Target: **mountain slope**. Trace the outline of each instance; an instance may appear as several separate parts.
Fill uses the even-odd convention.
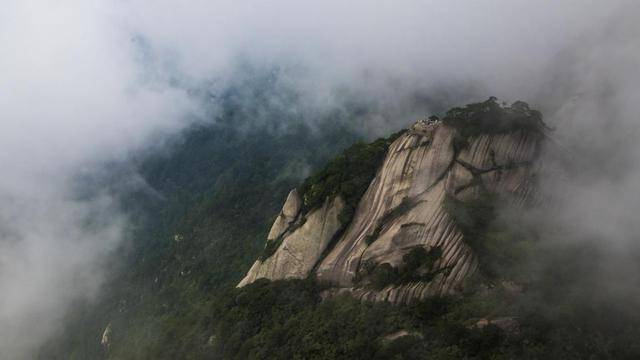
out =
[[[534,163],[540,148],[544,129],[537,114],[521,103],[504,109],[492,99],[485,103],[477,104],[460,114],[451,113],[443,120],[419,121],[390,144],[384,160],[358,204],[353,217],[348,224],[337,224],[338,214],[343,207],[340,196],[327,197],[323,206],[303,215],[298,208],[290,213],[285,230],[280,230],[280,245],[271,257],[257,261],[239,286],[243,286],[258,278],[279,279],[304,278],[312,272],[320,282],[330,284],[334,291],[348,291],[362,299],[403,303],[432,296],[459,293],[467,279],[474,275],[478,266],[476,255],[465,241],[464,235],[445,205],[454,201],[470,201],[490,193],[522,207],[533,194]],[[425,252],[422,260],[431,263],[413,270],[415,274],[383,284],[374,280],[385,272],[391,277],[405,266],[404,259],[412,250],[418,257]],[[455,122],[466,116],[477,117],[491,115],[493,123],[486,131],[479,129],[474,133],[467,133],[471,125],[460,126]],[[295,191],[289,196],[282,213],[301,201]],[[339,237],[333,248],[328,248],[334,235]],[[284,227],[279,217],[273,228]],[[323,234],[321,241],[307,234]],[[501,127],[494,125],[511,116]],[[519,120],[524,126],[512,126]]]
[[[126,164],[107,164],[108,174],[86,181],[96,191],[108,190],[120,199],[130,221],[125,244],[108,264],[109,276],[98,299],[78,303],[52,339],[41,348],[39,359],[90,359],[113,358],[121,359],[172,358],[201,355],[199,328],[208,326],[204,318],[208,316],[210,304],[221,290],[234,286],[261,250],[262,242],[284,196],[311,171],[360,138],[346,120],[355,117],[348,108],[339,113],[319,114],[312,127],[294,111],[295,101],[272,102],[274,97],[287,98],[286,89],[279,88],[276,74],[247,74],[249,79],[215,98],[214,111],[209,122],[195,124],[154,151],[140,154]],[[109,323],[112,329],[110,352],[106,353],[99,340]],[[143,186],[134,188],[121,182],[132,177]]]
[[[242,132],[230,123],[192,128],[168,154],[147,158],[138,165],[144,178],[161,196],[133,193],[126,203],[139,214],[132,229],[133,249],[123,270],[117,271],[97,304],[78,304],[69,323],[42,349],[39,359],[419,359],[524,359],[639,358],[640,348],[634,345],[640,333],[640,317],[632,302],[604,294],[593,285],[604,255],[586,242],[575,244],[558,241],[566,234],[563,229],[526,220],[536,206],[537,149],[547,133],[539,114],[520,102],[505,108],[492,100],[453,109],[439,122],[420,122],[413,128],[367,144],[355,143],[305,180],[290,176],[292,164],[308,161],[314,169],[338,150],[358,138],[331,120],[319,133],[302,126],[279,133],[260,126]],[[449,263],[469,265],[458,289],[458,277],[444,271]],[[248,279],[238,288],[238,282],[257,257]],[[360,264],[349,274],[349,261]],[[102,336],[108,328],[107,343],[101,344]],[[259,277],[288,278],[273,281]]]

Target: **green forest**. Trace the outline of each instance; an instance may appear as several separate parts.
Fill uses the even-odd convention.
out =
[[[304,124],[282,126],[291,120],[285,109],[267,108],[274,115],[260,125],[245,126],[268,102],[241,103],[247,94],[228,92],[221,100],[225,110],[215,123],[195,125],[170,144],[170,152],[142,154],[135,162],[135,168],[161,197],[138,189],[121,197],[133,220],[129,227],[130,244],[113,261],[112,274],[98,303],[79,302],[71,320],[41,350],[41,359],[535,359],[636,359],[640,357],[638,313],[609,297],[598,296],[590,282],[602,255],[593,247],[566,244],[549,249],[541,245],[541,236],[562,236],[563,228],[545,232],[527,226],[524,216],[501,219],[495,212],[500,200],[488,194],[470,202],[447,199],[446,208],[479,258],[480,272],[461,296],[436,297],[405,305],[361,302],[346,295],[322,300],[323,285],[312,278],[288,281],[259,281],[242,288],[234,288],[255,259],[264,253],[266,233],[289,190],[298,187],[308,210],[317,206],[327,197],[342,195],[352,212],[383,159],[389,145],[399,134],[368,143],[343,119],[359,112],[336,114],[320,119],[315,127]],[[520,102],[506,109],[492,100],[449,111],[443,119],[467,138],[492,127],[487,118],[475,114],[473,108],[500,113],[500,131],[518,130],[517,126],[540,126],[541,116]],[[441,254],[436,250],[414,249],[404,256],[401,270],[383,264],[367,268],[362,280],[374,289],[416,280],[414,271],[421,266],[429,267]],[[118,192],[118,172],[127,172],[130,166],[116,166],[112,178],[93,180]],[[490,322],[479,326],[483,319],[504,319],[518,324],[508,332]],[[99,343],[107,323],[112,325],[112,342],[107,349]],[[252,98],[259,99],[269,88],[256,92]]]

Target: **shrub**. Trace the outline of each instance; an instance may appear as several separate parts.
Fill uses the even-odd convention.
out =
[[[370,260],[364,262],[354,281],[358,284],[365,279],[366,285],[376,290],[380,290],[389,285],[399,285],[411,282],[420,281],[429,281],[436,273],[431,271],[434,263],[441,256],[442,252],[438,246],[427,251],[423,246],[416,246],[403,256],[402,264],[397,268],[388,263],[377,264]]]
[[[260,256],[259,255],[259,260],[262,262],[266,261],[269,258],[275,253],[281,244],[283,240],[283,236],[282,235],[275,239],[267,240],[267,241],[263,250]]]
[[[384,263],[375,267],[370,277],[370,285],[373,289],[380,290],[384,288],[389,285],[393,284],[397,282],[399,278],[398,269],[388,263]]]
[[[412,273],[416,271],[422,267],[429,269],[432,267],[434,262],[441,256],[442,252],[439,247],[433,248],[428,251],[422,246],[416,246],[411,249],[408,253],[403,256],[404,271],[408,273]]]
[[[514,280],[518,277],[524,277],[518,271],[532,256],[536,239],[535,234],[524,226],[516,226],[507,223],[503,220],[498,218],[497,206],[498,202],[498,196],[485,192],[475,199],[462,201],[448,195],[444,202],[444,209],[451,217],[463,234],[465,243],[472,249],[478,258],[482,274],[491,279],[503,279]]]
[[[454,140],[454,146],[460,148],[465,146],[468,138],[484,134],[496,134],[507,133],[515,131],[524,131],[531,134],[538,135],[542,135],[545,130],[549,130],[542,120],[542,115],[539,111],[530,109],[529,105],[525,102],[521,101],[516,101],[510,106],[503,106],[498,103],[496,97],[492,97],[483,102],[469,104],[463,107],[456,107],[449,110],[443,118],[444,123],[458,130],[458,135]]]
[[[372,234],[368,235],[365,240],[368,246],[377,240],[382,230],[383,225],[400,216],[404,214],[416,206],[418,202],[407,197],[405,197],[396,207],[387,212],[377,221],[377,225]]]
[[[355,210],[360,199],[375,176],[386,155],[389,145],[402,134],[404,130],[385,138],[381,138],[369,144],[357,143],[346,150],[331,161],[323,168],[305,180],[298,190],[304,201],[305,212],[318,207],[322,205],[327,197],[333,197],[340,195],[345,201],[347,206]]]

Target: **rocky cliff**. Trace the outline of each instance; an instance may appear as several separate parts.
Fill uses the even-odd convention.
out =
[[[274,254],[263,254],[262,258],[256,261],[244,279],[240,282],[239,286],[243,286],[254,281],[259,278],[280,279],[305,278],[313,268],[328,245],[341,227],[338,217],[344,206],[343,200],[339,196],[332,199],[327,198],[323,206],[310,212],[304,216],[300,213],[301,200],[295,190],[291,190],[281,212],[272,227],[267,240],[275,249]]]
[[[340,222],[340,212],[345,208],[341,196],[326,199],[321,207],[303,214],[300,196],[293,190],[269,235],[268,244],[277,246],[271,255],[258,260],[238,286],[243,286],[259,278],[276,279],[303,278],[313,273],[318,280],[331,286],[329,293],[348,292],[361,299],[405,303],[413,299],[459,292],[478,270],[477,258],[447,206],[452,201],[465,202],[489,194],[498,195],[502,199],[518,206],[525,204],[534,194],[535,162],[542,138],[538,132],[516,122],[525,119],[538,121],[537,114],[520,102],[504,109],[491,100],[449,114],[447,118],[417,122],[389,146],[386,156],[347,224]]]

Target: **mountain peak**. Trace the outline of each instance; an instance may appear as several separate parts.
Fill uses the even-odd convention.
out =
[[[478,258],[456,213],[467,204],[498,197],[519,207],[531,200],[535,191],[533,187],[534,166],[541,140],[536,132],[526,131],[530,119],[537,121],[537,113],[521,104],[515,108],[498,106],[494,98],[485,102],[451,110],[443,120],[433,117],[416,121],[410,128],[390,143],[365,191],[355,204],[352,217],[340,216],[347,207],[339,195],[327,195],[322,205],[298,213],[281,235],[271,257],[257,261],[239,286],[243,286],[259,278],[276,279],[304,278],[312,275],[335,290],[346,291],[361,299],[402,303],[435,295],[445,295],[461,292],[472,275],[482,271]],[[485,114],[493,115],[496,128],[488,128],[491,121]],[[482,122],[478,129],[472,121]],[[281,222],[279,216],[274,227]],[[454,114],[464,118],[453,118]]]

